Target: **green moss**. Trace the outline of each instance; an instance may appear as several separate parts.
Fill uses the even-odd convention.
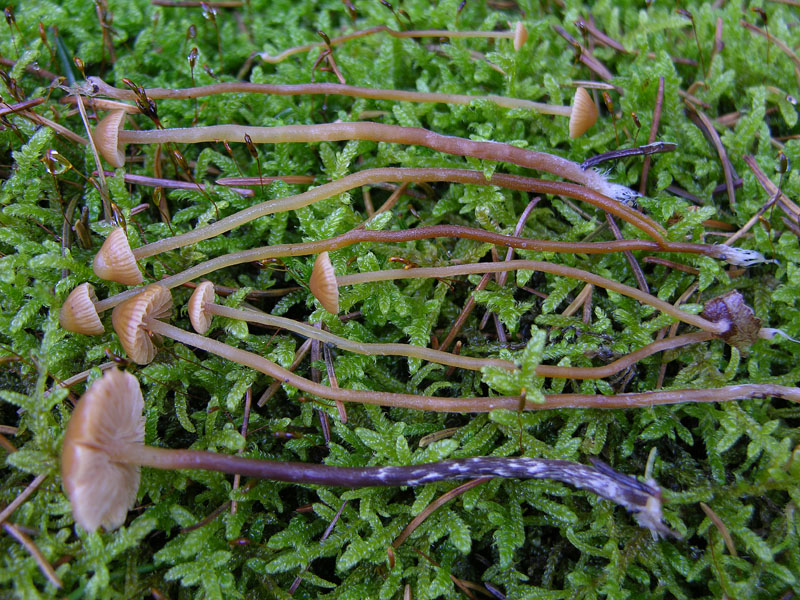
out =
[[[800,551],[796,512],[800,503],[799,408],[779,400],[757,399],[723,405],[682,405],[623,411],[572,410],[458,415],[348,405],[346,425],[328,401],[303,402],[295,388],[281,388],[266,405],[251,412],[247,440],[240,435],[246,389],[256,398],[272,383],[265,376],[168,341],[154,364],[132,369],[144,385],[148,444],[342,465],[407,464],[461,456],[518,454],[583,461],[598,456],[624,473],[643,474],[651,448],[658,450],[654,474],[664,487],[666,520],[683,539],[653,540],[622,509],[560,483],[494,480],[470,490],[431,515],[388,559],[387,549],[416,514],[455,484],[347,491],[264,481],[234,491],[230,476],[198,472],[144,472],[137,505],[120,531],[88,535],[74,526],[57,469],[63,427],[85,383],[62,390],[54,384],[123,353],[113,333],[91,339],[59,328],[57,310],[75,285],[91,280],[102,299],[123,289],[98,280],[87,266],[105,234],[100,195],[85,179],[95,167],[91,152],[13,113],[0,132],[0,424],[16,427],[15,453],[2,452],[0,505],[9,504],[38,473],[49,478],[9,520],[26,529],[65,585],[57,593],[28,553],[8,535],[0,536],[0,588],[4,597],[135,598],[158,592],[176,598],[287,598],[294,578],[303,577],[294,598],[401,598],[408,584],[415,598],[464,597],[451,576],[500,589],[510,598],[697,597],[773,598],[800,592]],[[659,3],[598,2],[590,6],[596,26],[624,44],[627,54],[597,44],[595,54],[614,74],[617,135],[624,146],[647,141],[660,77],[666,89],[658,137],[679,144],[676,152],[654,156],[642,207],[677,240],[723,241],[704,220],[714,218],[739,229],[769,200],[743,159],[749,153],[774,183],[780,179],[776,138],[792,165],[800,165],[797,118],[795,66],[782,51],[740,25],[741,18],[764,25],[738,3],[692,6],[700,51],[687,19]],[[215,283],[239,289],[226,303],[239,306],[249,291],[301,285],[301,290],[255,302],[269,311],[313,322],[323,319],[333,332],[358,340],[429,344],[433,335],[442,340],[471,294],[479,306],[462,329],[462,354],[511,358],[523,366],[519,374],[460,372],[412,360],[333,353],[338,383],[344,388],[459,396],[525,392],[532,401],[549,392],[607,393],[656,389],[663,357],[649,357],[618,378],[596,381],[537,380],[533,373],[539,362],[592,367],[646,344],[671,320],[618,295],[595,290],[590,323],[560,314],[582,287],[571,280],[526,271],[472,295],[477,279],[369,283],[343,290],[342,307],[358,316],[344,323],[318,310],[305,287],[314,257],[296,257],[262,269],[249,263],[210,275]],[[110,3],[115,63],[105,47],[94,1],[18,2],[15,28],[0,37],[0,55],[19,64],[4,68],[29,97],[47,98],[35,111],[85,136],[80,119],[58,101],[67,94],[24,66],[78,76],[71,56],[83,59],[87,73],[121,86],[123,77],[145,87],[185,87],[233,79],[254,51],[275,54],[289,47],[376,25],[399,26],[381,2],[357,3],[354,24],[339,0],[250,0],[238,8],[216,10],[223,55],[219,56],[216,32],[199,7],[156,7],[144,1]],[[395,5],[419,28],[495,29],[522,17],[531,37],[517,54],[509,41],[363,38],[335,47],[335,60],[350,85],[475,94],[497,94],[564,103],[572,95],[567,83],[592,76],[552,27],[558,23],[582,40],[572,22],[589,14],[583,3],[532,3],[497,11],[482,3],[407,1]],[[427,127],[444,134],[507,142],[580,160],[618,146],[609,114],[582,138],[569,141],[566,120],[498,107],[484,100],[461,106],[362,100],[342,97],[234,95],[198,99],[197,124],[275,125],[357,119],[362,111],[383,111],[385,123]],[[652,292],[671,303],[696,282],[695,305],[736,287],[765,323],[800,338],[800,249],[776,208],[736,244],[774,259],[734,278],[715,260],[687,255],[663,256],[699,270],[697,275],[641,262]],[[452,166],[528,175],[524,169],[380,142],[262,145],[256,162],[243,144],[180,148],[199,182],[240,175],[313,174],[322,182],[375,166]],[[346,232],[366,219],[364,191],[359,189],[291,213],[266,216],[226,235],[140,262],[153,280],[216,256],[248,247],[321,239]],[[668,353],[664,387],[704,387],[759,382],[798,384],[797,346],[783,339],[739,353],[717,341]],[[401,201],[371,228],[394,229],[453,222],[509,234],[531,198],[508,190],[436,183]],[[150,188],[125,185],[119,170],[108,187],[139,245],[237,211],[255,201],[214,185],[206,195],[190,190],[167,192],[172,224],[161,223]],[[466,240],[437,239],[403,244],[359,244],[332,255],[338,273],[390,269],[397,255],[424,266],[482,259],[491,247]],[[611,239],[599,211],[544,196],[521,231],[525,236],[566,240]],[[744,180],[734,208],[714,188],[725,180],[716,151],[687,116],[678,90],[691,88],[710,118],[740,111],[734,127],[716,126],[735,171]],[[300,343],[296,338],[217,319],[210,335],[288,365]],[[318,53],[312,50],[273,66],[256,60],[244,77],[269,84],[335,80],[332,74],[311,70]],[[519,251],[520,257],[561,262],[635,285],[630,266],[620,255],[562,255]],[[788,5],[766,3],[769,33],[795,49],[800,43],[797,14]],[[94,248],[60,244],[66,207],[87,211]],[[157,111],[165,127],[193,125],[196,102],[161,100]],[[638,187],[641,158],[607,164],[615,181]],[[153,176],[155,147],[144,147],[124,171]],[[256,200],[289,196],[306,188],[277,182],[256,193]],[[75,167],[51,175],[42,159],[47,150],[56,150]],[[509,334],[509,344],[497,342],[493,323],[478,327],[485,309],[495,312]],[[737,557],[698,504],[708,504],[730,531]],[[55,50],[55,26],[67,60],[54,59],[39,37],[40,22]],[[789,198],[800,198],[800,174],[791,169],[782,182]],[[422,436],[456,426],[453,436],[420,449]],[[699,210],[666,189],[677,184],[703,201]],[[201,527],[192,527],[232,499],[238,504]],[[725,48],[710,57],[719,19]],[[372,188],[372,204],[381,205],[391,192]],[[317,409],[331,422],[327,447]],[[309,377],[312,368],[325,368],[306,359],[297,371]],[[193,74],[186,57],[194,46],[200,54]],[[191,291],[177,287],[175,305],[183,305]],[[544,301],[511,284],[550,294]],[[175,322],[188,328],[185,312],[176,309]],[[181,177],[167,160],[164,177]],[[16,102],[5,84],[3,102]],[[321,539],[342,506],[335,528]],[[640,236],[626,224],[625,237]]]

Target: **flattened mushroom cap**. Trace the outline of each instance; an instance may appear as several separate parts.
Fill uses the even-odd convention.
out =
[[[212,282],[208,281],[204,281],[197,285],[196,289],[191,296],[188,303],[188,315],[193,328],[200,334],[204,334],[209,328],[211,324],[213,316],[206,311],[205,304],[214,302],[214,286]]]
[[[73,289],[62,306],[59,313],[59,321],[62,327],[66,330],[87,335],[99,335],[104,333],[104,328],[94,305],[98,301],[93,288],[89,283],[83,283]]]
[[[125,162],[125,157],[124,146],[119,146],[119,132],[124,128],[126,113],[124,110],[114,110],[104,117],[98,124],[92,133],[92,137],[99,153],[109,164],[116,168],[124,167]]]
[[[319,254],[315,261],[309,283],[309,287],[313,295],[328,312],[336,315],[339,311],[339,289],[334,270],[327,251]]]
[[[115,228],[106,239],[93,260],[93,271],[100,278],[109,281],[113,281],[127,285],[139,285],[143,279],[132,250],[131,250],[127,236],[122,228]]]
[[[577,138],[594,125],[598,117],[598,109],[590,95],[584,88],[578,87],[574,95],[569,124],[569,128],[570,138]]]
[[[116,306],[112,312],[112,323],[123,347],[131,360],[139,364],[147,364],[153,360],[157,351],[145,327],[145,321],[150,318],[161,319],[169,316],[172,306],[172,298],[168,289],[160,284],[150,284],[140,293]]]
[[[102,526],[110,530],[122,525],[136,498],[140,477],[139,466],[115,461],[126,445],[144,443],[143,399],[138,382],[132,374],[111,368],[99,379],[95,380],[80,400],[69,421],[63,443],[61,461],[61,472],[64,489],[71,502],[75,521],[89,532]]]

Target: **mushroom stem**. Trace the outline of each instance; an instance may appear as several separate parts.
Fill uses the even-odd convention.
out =
[[[407,127],[379,123],[359,121],[271,127],[256,127],[247,125],[229,124],[199,127],[132,131],[118,130],[117,149],[129,143],[146,144],[218,142],[241,142],[247,134],[253,143],[285,143],[360,140],[423,146],[443,153],[461,156],[470,156],[482,159],[510,163],[536,170],[547,172],[584,185],[618,201],[629,202],[639,194],[626,187],[609,182],[600,172],[592,169],[584,170],[580,164],[558,156],[517,147],[506,143],[490,141],[476,141],[458,137],[439,134],[423,128]]]
[[[724,334],[730,327],[730,323],[726,321],[714,322],[699,316],[688,313],[673,305],[638,289],[587,271],[563,265],[541,261],[527,260],[514,260],[498,263],[474,263],[441,267],[402,269],[396,269],[359,273],[337,277],[338,286],[380,281],[415,278],[444,278],[452,276],[482,273],[495,273],[516,270],[532,270],[580,280],[621,294],[637,300],[679,320],[715,335]]]
[[[353,173],[300,194],[256,204],[204,227],[179,235],[160,240],[132,250],[137,260],[205,240],[231,230],[257,218],[278,212],[298,209],[362,186],[389,181],[401,183],[419,183],[439,181],[476,185],[495,185],[514,190],[536,193],[562,195],[589,203],[626,221],[660,243],[665,243],[663,227],[651,219],[626,205],[612,200],[593,190],[571,183],[549,181],[513,175],[494,174],[487,180],[483,172],[463,169],[431,168],[376,168]]]
[[[528,109],[541,114],[570,117],[572,110],[571,106],[551,104],[510,97],[491,95],[471,95],[370,88],[334,83],[279,84],[264,84],[245,82],[226,82],[210,85],[179,89],[167,88],[148,88],[144,90],[148,98],[156,99],[189,99],[229,93],[234,94],[250,93],[283,96],[306,95],[336,95],[380,100],[439,103],[462,105],[467,105],[476,100],[487,100],[505,108],[517,108]],[[136,95],[133,91],[114,87],[97,77],[89,77],[87,80],[90,86],[96,87],[96,93],[122,100],[136,100]]]
[[[344,350],[365,355],[398,355],[470,370],[479,370],[486,366],[491,366],[508,369],[518,368],[513,362],[500,359],[485,359],[464,356],[413,345],[394,343],[389,344],[356,342],[296,321],[259,312],[237,309],[207,302],[202,305],[207,313],[233,319],[237,319],[283,329],[336,346]],[[542,377],[578,379],[594,379],[612,376],[652,354],[713,339],[715,334],[704,332],[696,332],[690,334],[662,339],[647,345],[602,367],[570,367],[547,365],[539,365],[536,369],[536,375]]]
[[[353,341],[301,322],[286,318],[253,311],[237,309],[207,302],[202,305],[207,313],[233,319],[245,321],[286,330],[339,347],[344,350],[364,355],[377,356],[403,356],[470,370],[478,370],[489,366],[511,370],[518,368],[512,361],[497,359],[463,356],[419,346],[397,343],[366,343]]]

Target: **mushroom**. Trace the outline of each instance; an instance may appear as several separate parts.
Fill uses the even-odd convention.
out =
[[[472,95],[369,88],[333,83],[267,84],[244,82],[224,82],[210,85],[179,89],[167,88],[152,88],[143,90],[147,97],[154,99],[189,99],[228,93],[235,94],[249,93],[285,96],[308,94],[338,95],[381,100],[440,103],[459,105],[468,105],[475,101],[488,101],[505,108],[530,110],[536,113],[570,118],[570,138],[578,137],[596,122],[598,113],[593,101],[584,88],[577,89],[571,106],[566,106],[497,95]],[[87,79],[101,94],[120,99],[133,100],[138,97],[134,91],[112,87],[97,77],[91,77]],[[121,130],[123,117],[117,116],[101,132],[103,140],[113,140]],[[517,23],[514,29],[514,47],[518,52],[527,39],[528,33],[521,21]],[[124,165],[124,153],[118,153],[118,148],[110,146],[108,162],[116,167]],[[583,129],[572,127],[576,118],[576,109],[578,110]],[[131,111],[129,107],[121,110]]]
[[[95,130],[95,142],[105,159],[112,165],[118,165],[126,143],[147,144],[218,142],[242,142],[246,135],[254,144],[295,142],[310,143],[328,141],[364,140],[422,146],[444,153],[510,163],[531,169],[546,172],[586,186],[610,198],[623,202],[629,202],[639,194],[624,186],[609,182],[601,172],[591,169],[583,169],[580,164],[552,154],[521,148],[501,142],[473,140],[439,134],[426,129],[364,121],[261,127],[233,124],[183,128],[128,131],[123,129],[125,122],[115,110],[104,118]],[[573,109],[569,107],[558,107],[559,114],[572,115]],[[586,108],[585,98],[577,103],[579,108]],[[584,126],[586,117],[583,113],[579,122]]]
[[[93,272],[102,279],[113,281],[127,285],[139,285],[143,279],[134,254],[130,247],[127,236],[122,228],[114,228],[100,248],[93,261]]]
[[[103,333],[104,329],[94,305],[98,302],[93,286],[88,283],[82,283],[71,292],[61,307],[59,314],[59,323],[66,330],[87,335],[99,335]]]
[[[62,448],[62,481],[77,523],[89,532],[102,527],[113,529],[122,525],[137,496],[140,466],[171,470],[201,469],[287,482],[355,488],[373,486],[414,486],[432,482],[483,477],[554,479],[585,489],[617,503],[634,513],[642,526],[663,534],[670,532],[661,521],[661,492],[654,479],[643,482],[614,471],[606,465],[589,466],[564,460],[521,457],[471,457],[407,466],[340,467],[306,463],[259,460],[207,451],[158,448],[144,445],[143,399],[136,377],[126,372],[111,368],[91,385],[79,402],[69,421]]]
[[[309,282],[309,289],[325,310],[332,314],[338,314],[339,310],[339,291],[333,266],[330,260],[328,251],[324,251],[319,254],[315,260],[311,276]]]

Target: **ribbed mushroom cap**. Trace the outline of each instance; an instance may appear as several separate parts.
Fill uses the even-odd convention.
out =
[[[94,381],[79,402],[71,417],[64,437],[61,460],[61,470],[63,486],[72,506],[75,521],[88,531],[95,531],[100,525],[110,530],[122,525],[136,498],[140,477],[139,466],[117,462],[124,453],[126,445],[144,443],[143,399],[136,378],[131,374],[115,369],[109,369],[101,378]]]
[[[200,334],[204,334],[210,327],[213,316],[206,311],[205,304],[214,302],[214,286],[212,282],[208,281],[204,281],[198,285],[188,301],[188,315],[193,328]]]
[[[172,306],[172,298],[168,289],[160,284],[150,284],[140,293],[116,306],[112,312],[112,323],[122,345],[131,360],[139,364],[149,364],[158,353],[146,329],[145,321],[150,318],[161,319],[169,316]]]
[[[93,271],[100,278],[109,281],[113,281],[127,285],[139,285],[143,279],[128,241],[127,236],[122,228],[115,228],[108,236],[96,255],[93,262]]]
[[[92,137],[98,152],[109,164],[116,168],[124,167],[125,162],[125,157],[124,146],[119,146],[119,133],[124,127],[126,115],[126,111],[122,110],[114,110],[104,117],[98,124],[92,133]]]
[[[573,98],[572,109],[570,117],[569,126],[570,138],[577,138],[594,125],[598,117],[598,109],[588,92],[583,87],[578,87]]]
[[[100,335],[105,331],[94,305],[98,301],[93,288],[89,283],[83,283],[73,289],[62,306],[59,313],[59,321],[62,327],[69,331],[86,335]]]
[[[328,312],[336,315],[339,311],[339,289],[334,270],[327,251],[319,254],[315,262],[309,282],[309,287],[313,295]]]

